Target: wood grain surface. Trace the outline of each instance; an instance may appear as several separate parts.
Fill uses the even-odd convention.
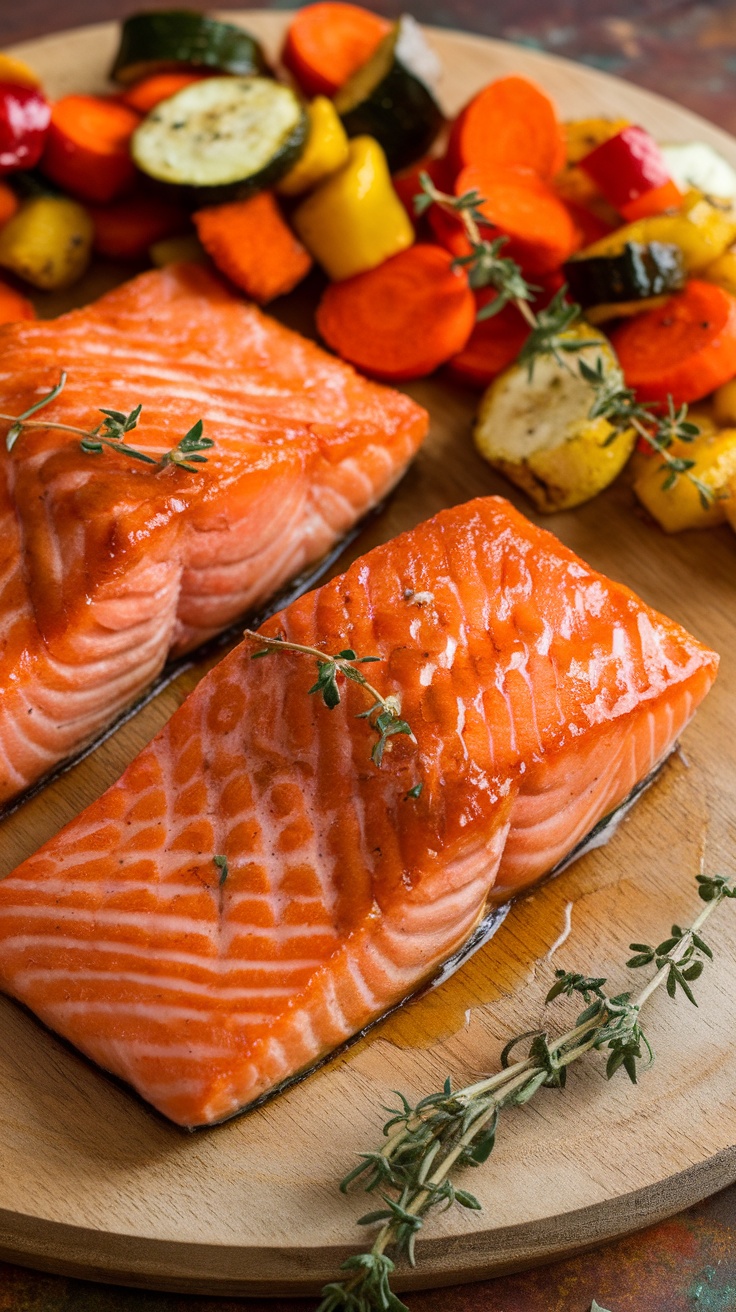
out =
[[[461,1082],[494,1065],[509,1034],[538,1023],[555,966],[589,970],[624,961],[631,938],[657,939],[673,919],[686,923],[695,907],[693,876],[702,869],[728,869],[736,794],[736,737],[728,724],[736,688],[736,619],[732,602],[736,540],[728,529],[667,539],[638,515],[625,479],[587,508],[544,521],[573,549],[691,628],[723,654],[721,678],[674,757],[610,843],[516,906],[494,940],[443,988],[397,1014],[347,1054],[270,1105],[216,1130],[189,1136],[169,1126],[7,1001],[0,1004],[0,1255],[42,1268],[152,1287],[219,1293],[294,1293],[319,1287],[359,1242],[351,1223],[365,1207],[336,1195],[335,1183],[359,1151],[373,1146],[381,1127],[379,1107],[396,1087],[415,1097],[436,1088],[448,1072]],[[597,1060],[573,1076],[566,1097],[552,1091],[509,1117],[490,1167],[472,1175],[483,1213],[448,1212],[418,1244],[419,1270],[400,1274],[398,1288],[436,1285],[516,1269],[590,1246],[670,1214],[736,1178],[736,1058],[730,1002],[736,983],[736,918],[727,906],[713,928],[719,963],[702,982],[700,1010],[658,999],[650,1015],[657,1067],[633,1090],[621,1079],[607,1086]],[[565,114],[626,113],[669,139],[709,138],[736,162],[736,143],[680,109],[600,74],[537,54],[461,35],[433,34],[445,64],[444,102],[450,111],[490,77],[511,69],[532,74],[557,98]],[[433,414],[430,440],[387,508],[350,549],[348,559],[445,506],[488,491],[517,496],[478,459],[468,439],[475,397],[438,377],[409,389]],[[1,875],[104,789],[165,720],[202,671],[183,676],[92,755],[5,821],[0,832]],[[54,92],[101,87],[116,34],[105,26],[35,43],[24,51]],[[284,17],[258,13],[243,20],[274,43]],[[310,307],[292,302],[283,312],[297,322]]]

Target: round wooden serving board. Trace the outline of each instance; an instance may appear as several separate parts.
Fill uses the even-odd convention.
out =
[[[611,974],[625,988],[624,962],[631,938],[658,942],[674,920],[687,924],[695,909],[694,874],[733,869],[736,802],[736,537],[727,529],[668,539],[639,515],[625,479],[583,509],[544,521],[574,550],[680,621],[723,654],[721,677],[676,754],[609,843],[513,908],[497,935],[441,989],[396,1014],[343,1056],[257,1112],[210,1131],[189,1135],[160,1120],[133,1096],[60,1043],[13,1003],[0,999],[0,1256],[44,1269],[141,1286],[232,1295],[316,1291],[366,1236],[353,1225],[366,1203],[338,1195],[336,1181],[380,1136],[381,1106],[398,1087],[414,1098],[435,1090],[449,1073],[463,1083],[495,1065],[508,1035],[538,1024],[555,966]],[[699,983],[700,1009],[657,996],[648,1023],[658,1062],[635,1089],[621,1075],[607,1085],[599,1057],[573,1073],[566,1093],[544,1092],[528,1107],[506,1114],[495,1156],[468,1183],[484,1205],[480,1214],[454,1209],[435,1220],[417,1243],[418,1269],[399,1273],[398,1288],[452,1284],[547,1261],[662,1218],[736,1179],[736,1051],[732,1000],[736,991],[736,906],[727,903],[712,925],[716,964]],[[672,104],[590,69],[480,37],[436,31],[430,35],[444,63],[443,99],[450,113],[492,77],[511,71],[532,75],[555,97],[564,116],[628,115],[664,140],[708,139],[736,164],[736,141]],[[449,505],[483,493],[502,492],[529,509],[475,454],[469,438],[475,396],[438,377],[410,389],[432,412],[431,438],[384,512],[349,549],[344,561]],[[104,789],[179,704],[203,670],[201,666],[178,680],[91,755],[4,821],[0,834],[0,875],[6,873]],[[17,49],[41,74],[51,94],[103,89],[117,34],[111,23],[50,37]],[[241,20],[276,50],[287,15],[244,12]],[[103,269],[73,294],[81,302],[122,272]],[[277,312],[308,325],[303,306],[287,301]],[[41,313],[57,312],[61,302],[39,297]]]

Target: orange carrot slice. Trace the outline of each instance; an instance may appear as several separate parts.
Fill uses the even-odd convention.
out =
[[[249,296],[262,304],[290,291],[306,276],[312,265],[312,259],[287,224],[273,195],[267,191],[251,198],[201,210],[193,215],[200,241],[219,269]]]
[[[68,95],[55,103],[41,163],[42,170],[51,180],[78,198],[98,204],[106,204],[124,194],[134,182],[137,173],[130,154],[130,137],[140,121],[140,115],[116,98],[106,98],[87,95]]]
[[[317,311],[317,327],[325,342],[341,356],[369,374],[387,380],[406,380],[427,375],[462,350],[472,332],[475,318],[475,301],[463,272],[454,270],[450,254],[430,244],[417,244],[387,260],[378,267],[327,287]]]
[[[488,319],[477,321],[465,346],[460,353],[450,360],[448,367],[452,374],[461,381],[478,388],[484,388],[501,372],[515,360],[527,339],[529,328],[518,309],[509,303],[496,315]],[[496,293],[492,288],[484,288],[475,293],[476,307],[480,309],[495,299]]]
[[[551,179],[565,163],[566,148],[564,133],[552,101],[534,82],[519,76],[508,76],[492,82],[473,98],[454,122],[448,144],[448,159],[455,175],[470,164],[484,170],[513,167],[529,168],[545,179]]]
[[[11,323],[36,318],[36,312],[32,303],[17,290],[5,283],[0,282],[0,324]]]
[[[462,170],[456,181],[455,190],[457,195],[476,189],[484,199],[480,209],[497,233],[509,239],[503,253],[518,261],[526,273],[532,276],[545,274],[560,266],[576,247],[575,225],[566,206],[551,189],[534,173],[527,169],[483,169],[469,167]]]
[[[332,96],[352,74],[368,60],[391,25],[388,21],[359,6],[334,0],[324,0],[299,10],[290,24],[282,54],[282,61],[294,76],[304,92],[311,97],[320,94]]]
[[[438,190],[451,190],[451,184],[445,160],[427,156],[415,164],[392,175],[393,187],[416,228],[420,225],[414,206],[414,198],[421,193],[420,177],[421,173],[427,173]]]
[[[162,239],[183,231],[187,225],[187,219],[181,208],[172,202],[156,196],[143,195],[119,201],[105,207],[90,207],[89,212],[94,224],[94,247],[97,253],[109,258],[123,261],[138,260],[146,256],[151,245]]]
[[[717,285],[691,279],[683,291],[674,295],[662,306],[632,318],[615,330],[611,337],[628,385],[634,389],[641,400],[665,402],[670,395],[676,405],[697,401],[736,375],[736,299]]]
[[[124,92],[119,98],[125,104],[140,114],[147,114],[160,103],[196,81],[202,80],[211,75],[205,72],[189,71],[191,72],[164,72],[152,74],[142,79]]]

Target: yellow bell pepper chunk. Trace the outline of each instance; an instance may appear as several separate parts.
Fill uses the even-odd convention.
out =
[[[162,239],[152,244],[149,248],[149,256],[154,266],[158,268],[162,268],[174,263],[189,263],[208,264],[208,258],[204,249],[193,233],[174,237]]]
[[[685,196],[681,212],[674,214],[664,214],[638,220],[623,227],[590,246],[583,252],[586,256],[605,255],[620,252],[627,242],[648,243],[654,241],[677,245],[681,249],[687,271],[693,273],[701,272],[714,262],[736,239],[736,218],[731,210],[719,207],[697,192],[691,191]]]
[[[80,278],[88,266],[91,256],[94,227],[88,212],[77,202],[65,196],[41,196],[27,200],[19,210],[0,230],[0,265],[41,290],[54,290],[69,286]]]
[[[377,266],[414,243],[414,228],[393,187],[385,155],[378,143],[372,137],[360,136],[350,141],[347,163],[319,186],[293,213],[292,222],[304,245],[333,281],[340,281]]]
[[[667,472],[661,459],[655,454],[648,458],[646,467],[634,481],[634,490],[640,501],[666,532],[673,533],[687,529],[708,528],[726,521],[730,481],[736,478],[736,427],[705,432],[690,443],[675,441],[669,449],[672,455],[694,461],[690,474],[704,484],[713,495],[710,504],[704,504],[697,489],[686,474],[680,474],[673,486],[665,487]]]
[[[713,394],[712,405],[715,422],[722,427],[736,427],[736,378],[718,388]]]
[[[35,88],[41,86],[41,80],[33,70],[23,61],[11,55],[0,51],[0,82],[5,82],[23,85]]]
[[[727,290],[732,295],[736,296],[736,249],[730,248],[717,258],[703,270],[703,277]]]
[[[309,130],[305,147],[301,155],[289,172],[281,179],[276,188],[278,193],[288,196],[297,196],[309,190],[342,167],[347,162],[349,151],[347,134],[331,100],[324,96],[318,96],[308,106]]]
[[[612,119],[601,117],[595,117],[568,121],[563,124],[566,141],[566,157],[568,164],[576,165],[588,154],[630,125],[630,120],[624,118]]]

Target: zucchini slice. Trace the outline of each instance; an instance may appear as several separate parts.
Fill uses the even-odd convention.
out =
[[[492,382],[481,402],[474,432],[476,447],[489,463],[526,492],[539,511],[548,512],[571,508],[597,495],[618,475],[632,451],[635,440],[634,429],[617,433],[604,417],[589,418],[596,391],[579,373],[578,362],[582,360],[595,369],[600,359],[606,377],[621,375],[611,343],[582,321],[564,334],[571,339],[600,338],[599,342],[564,357],[562,364],[549,354],[537,359],[531,380],[526,365],[513,364]]]
[[[383,148],[392,172],[405,167],[426,153],[443,125],[444,117],[431,88],[439,73],[439,65],[433,52],[427,44],[419,27],[411,17],[404,16],[387,33],[369,60],[338,91],[334,103],[349,137],[365,135],[374,137]]]
[[[687,142],[672,144],[664,144],[660,148],[673,180],[684,193],[692,187],[708,196],[720,199],[736,199],[736,172],[730,163],[710,144],[701,142]]]
[[[684,286],[686,278],[685,264],[681,250],[674,244],[653,241],[646,243],[630,241],[617,253],[591,255],[585,251],[567,261],[564,266],[564,273],[572,298],[585,309],[593,306],[632,302],[647,299],[678,290]]]
[[[267,78],[212,77],[193,83],[157,106],[134,132],[131,145],[134,161],[143,172],[162,182],[208,189],[228,188],[227,194],[249,195],[275,184],[291,168],[303,150],[308,130],[308,119],[304,107],[292,89]]]
[[[270,71],[262,48],[258,41],[243,29],[190,10],[168,10],[161,12],[145,12],[132,15],[122,23],[120,44],[110,74],[114,81],[129,85],[152,73],[190,67],[207,68],[242,76],[262,75]]]

